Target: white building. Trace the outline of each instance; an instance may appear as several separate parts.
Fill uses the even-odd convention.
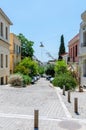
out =
[[[1,8],[0,9],[0,85],[7,84],[8,83],[9,69],[10,71],[9,65],[10,61],[9,63],[9,58],[10,54],[9,47],[10,44],[9,43],[10,25],[12,25],[12,23],[5,13],[3,12]]]
[[[68,53],[67,52],[61,55],[63,60],[67,63],[66,64],[68,63]]]
[[[79,68],[80,76],[81,84],[82,86],[86,86],[86,11],[81,14],[82,21],[80,25],[80,38],[79,51]]]

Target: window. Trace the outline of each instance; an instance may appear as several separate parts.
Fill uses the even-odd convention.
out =
[[[72,54],[72,47],[71,50],[71,59],[73,57]]]
[[[83,65],[83,76],[86,77],[86,60],[84,60]]]
[[[16,45],[16,53],[18,56],[18,45]]]
[[[5,84],[4,83],[4,77],[1,77],[1,85]]]
[[[75,53],[76,51],[75,55],[77,58],[77,44],[75,47]]]
[[[15,54],[16,52],[16,46],[14,42],[14,45],[13,50]]]
[[[19,45],[18,47],[18,54],[22,53],[21,52],[21,49]]]
[[[1,35],[3,38],[3,23],[1,21]]]
[[[8,27],[6,27],[6,39],[8,39]]]
[[[84,32],[83,35],[83,46],[86,46],[86,32]]]
[[[3,68],[3,54],[1,54],[1,68]]]
[[[73,58],[75,56],[74,49],[74,45],[73,48]]]
[[[6,55],[6,67],[8,67],[8,55]]]

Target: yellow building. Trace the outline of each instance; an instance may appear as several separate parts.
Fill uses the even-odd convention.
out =
[[[17,36],[15,34],[11,33],[10,34],[10,73],[12,74],[14,71],[14,69],[17,63],[19,63],[21,60],[21,43]]]
[[[9,63],[9,53],[10,55],[9,47],[10,43],[9,45],[9,39],[10,29],[10,25],[12,25],[12,23],[5,13],[4,13],[2,9],[0,7],[0,85],[7,84],[8,82],[9,70],[10,72]]]

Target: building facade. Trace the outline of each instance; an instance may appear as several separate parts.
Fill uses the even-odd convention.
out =
[[[82,86],[86,86],[86,11],[81,14],[82,21],[80,25],[80,39],[79,52],[79,66],[80,76],[81,84]]]
[[[68,56],[69,54],[68,59],[68,65],[69,65],[68,69],[73,72],[74,72],[76,78],[79,82],[79,47],[80,41],[80,37],[79,33],[73,37],[68,43],[68,49],[69,53]]]
[[[21,43],[17,36],[15,34],[11,33],[10,34],[10,73],[12,74],[14,71],[14,69],[18,62],[19,63],[21,60]]]
[[[79,43],[80,37],[79,39],[79,34],[78,34],[75,36],[69,41],[68,46],[69,54],[69,58],[70,60],[69,61],[73,63],[74,62],[78,63],[79,61],[78,52],[79,54]]]
[[[8,83],[9,69],[10,71],[9,66],[9,61],[10,63],[9,57],[10,53],[9,48],[9,44],[10,46],[9,41],[10,27],[11,24],[12,26],[12,23],[5,13],[4,13],[2,9],[0,7],[0,85],[7,84]]]

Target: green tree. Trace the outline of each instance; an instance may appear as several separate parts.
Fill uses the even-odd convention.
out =
[[[63,88],[63,85],[65,85],[66,90],[70,90],[73,89],[71,90],[75,89],[76,85],[77,87],[77,82],[76,81],[72,76],[70,73],[66,73],[64,74],[62,73],[60,74],[54,78],[53,83],[54,86],[59,86],[57,87]]]
[[[24,35],[20,33],[18,36],[18,37],[21,42],[21,55],[22,59],[26,57],[31,57],[32,58],[34,51],[32,47],[33,47],[34,42],[33,41],[29,41],[27,38],[26,39]]]
[[[59,75],[59,74],[63,73],[63,74],[68,72],[66,62],[63,60],[60,61],[58,60],[55,65],[55,75]]]
[[[58,58],[59,60],[62,59],[61,55],[65,53],[65,48],[64,41],[64,37],[65,36],[61,35],[60,45],[59,50],[59,54],[58,52],[59,57]]]
[[[47,75],[51,75],[53,77],[55,74],[54,65],[52,64],[48,64],[46,67],[45,72]]]
[[[30,58],[27,57],[23,59],[15,68],[15,72],[19,73],[17,72],[19,72],[25,75],[28,75],[32,77],[33,76],[37,74],[38,74],[38,63],[33,60]]]
[[[41,75],[43,75],[45,71],[43,66],[39,65],[38,68],[38,73]]]
[[[63,84],[64,86],[65,84],[66,90],[73,89],[76,87],[77,83],[75,78],[71,75],[70,71],[68,71],[66,63],[64,60],[58,60],[55,65],[55,77],[53,81],[53,85],[55,86],[59,86],[59,87],[63,88]]]

